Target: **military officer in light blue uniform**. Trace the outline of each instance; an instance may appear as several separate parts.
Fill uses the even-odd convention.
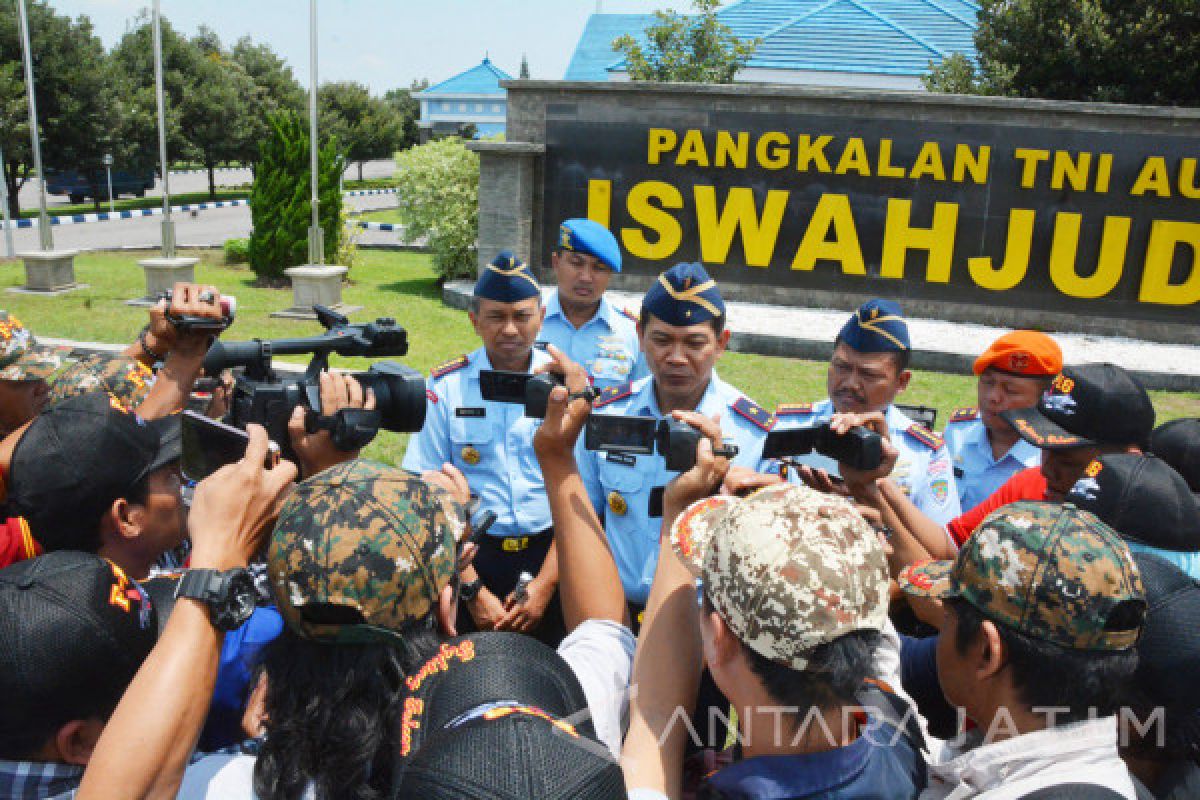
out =
[[[717,376],[713,366],[728,342],[729,332],[725,328],[725,307],[717,286],[700,264],[682,263],[661,274],[643,298],[639,337],[651,376],[601,392],[592,413],[662,418],[678,409],[719,416],[723,437],[739,449],[732,463],[760,470],[763,441],[773,422],[771,415]],[[661,521],[661,508],[650,511],[651,495],[658,495],[661,507],[661,490],[678,473],[667,471],[661,455],[633,455],[585,450],[582,440],[576,453],[580,473],[591,500],[604,523],[626,595],[635,612],[646,602],[656,567]]]
[[[604,296],[612,273],[621,271],[621,254],[616,238],[606,228],[591,220],[576,218],[562,222],[551,262],[558,288],[547,296],[545,320],[538,341],[553,345],[586,369],[598,391],[638,379],[648,374],[641,356],[634,315],[615,306]]]
[[[911,419],[893,405],[896,396],[907,387],[912,375],[908,368],[911,350],[907,326],[898,303],[875,298],[862,305],[843,327],[837,337],[827,376],[829,398],[818,403],[784,404],[776,408],[776,430],[811,427],[829,420],[834,413],[884,412],[890,437],[900,453],[892,478],[920,510],[943,525],[960,514],[959,498],[949,454],[941,437]],[[836,466],[831,460],[815,455],[797,458],[799,462],[836,472]]]
[[[973,371],[979,378],[977,386],[978,407],[957,409],[951,416],[945,431],[946,444],[952,460],[964,514],[987,498],[1016,473],[1026,468],[1041,466],[1042,451],[1020,437],[1002,416],[1002,412],[1033,407],[1063,367],[1063,359],[1060,347],[1047,334],[1019,329],[1002,336],[975,360]]]
[[[460,593],[466,607],[460,614],[460,633],[474,620],[477,628],[534,631],[549,642],[562,635],[557,596],[557,561],[553,546],[552,523],[542,474],[531,443],[540,420],[524,416],[523,405],[483,400],[479,373],[485,370],[528,372],[552,360],[546,352],[533,347],[544,314],[540,288],[525,264],[506,250],[482,272],[475,287],[469,317],[484,346],[434,368],[427,382],[427,410],[424,428],[410,439],[402,467],[415,472],[438,469],[448,462],[463,472],[472,492],[480,498],[479,513],[494,512],[496,520],[481,541],[472,567],[464,572]],[[519,603],[513,592],[522,571],[536,577],[526,588],[527,602]]]

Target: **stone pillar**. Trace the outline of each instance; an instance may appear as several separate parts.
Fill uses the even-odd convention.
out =
[[[194,267],[199,259],[194,257],[154,257],[137,261],[144,271],[146,282],[146,294],[142,297],[127,301],[127,305],[148,306],[155,304],[162,292],[172,289],[176,282],[194,283]]]
[[[481,142],[470,142],[466,147],[480,154],[478,266],[481,270],[500,250],[509,249],[536,268],[542,268],[541,259],[540,207],[535,200],[542,156],[546,153],[544,144],[521,142]]]
[[[291,308],[271,313],[272,317],[295,319],[316,319],[314,305],[324,305],[345,314],[360,310],[361,306],[344,306],[341,297],[343,279],[348,271],[348,267],[332,265],[303,265],[284,270],[292,282],[293,296],[293,304]]]
[[[31,251],[17,254],[24,262],[26,277],[26,285],[8,290],[13,292],[46,294],[59,294],[85,287],[75,281],[74,258],[80,252],[76,250],[55,250],[53,251]]]

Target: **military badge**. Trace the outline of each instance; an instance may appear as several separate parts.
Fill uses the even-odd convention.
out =
[[[628,507],[626,500],[620,493],[614,490],[610,492],[607,498],[608,506],[613,513],[622,516],[627,513]]]
[[[466,445],[461,452],[461,457],[466,464],[473,466],[479,464],[481,460],[481,454],[473,445]]]

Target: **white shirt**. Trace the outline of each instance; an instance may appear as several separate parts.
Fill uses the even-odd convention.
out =
[[[587,620],[578,626],[559,646],[558,652],[571,668],[582,686],[594,727],[599,739],[616,759],[619,755],[627,719],[628,692],[636,641],[629,627],[607,620]],[[222,755],[207,756],[188,767],[177,800],[257,800],[253,790],[254,755]],[[304,800],[316,800],[311,786],[305,791]]]
[[[946,750],[952,757],[929,767],[929,783],[920,800],[964,800],[968,798],[985,798],[989,800],[1015,800],[1037,789],[1069,783],[1097,784],[1117,792],[1130,800],[1137,797],[1127,768],[1117,753],[1117,717],[1109,716],[1030,733],[990,744],[983,744],[964,751]]]

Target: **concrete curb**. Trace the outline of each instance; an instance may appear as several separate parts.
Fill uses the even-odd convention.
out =
[[[1137,377],[1150,390],[1200,392],[1200,348],[1190,347],[1198,352],[1189,371],[1170,371],[1146,366],[1156,364],[1155,351],[1169,346],[1158,343],[1097,336],[1081,337],[1077,334],[1054,334],[1067,351],[1066,340],[1085,340],[1088,347],[1085,358],[1067,363],[1106,361],[1120,365]],[[748,329],[738,321],[755,318],[753,304],[727,302],[730,318],[730,351],[820,361],[828,361],[833,349],[833,335],[780,334]],[[956,335],[938,340],[945,343],[945,347],[924,347],[912,350],[912,366],[918,369],[954,374],[970,375],[977,352],[964,352],[952,348],[967,343],[981,352],[991,338],[980,338],[979,325],[939,323],[951,326]],[[823,329],[828,327],[823,319],[819,325],[814,323],[831,313],[828,309],[791,308],[772,310],[789,315],[801,331],[807,328]],[[454,308],[465,310],[473,289],[471,282],[457,281],[443,285],[443,302]],[[637,308],[637,298],[611,292],[617,304]],[[921,319],[910,319],[910,331],[923,324]],[[1103,352],[1107,349],[1120,350],[1117,354]]]

